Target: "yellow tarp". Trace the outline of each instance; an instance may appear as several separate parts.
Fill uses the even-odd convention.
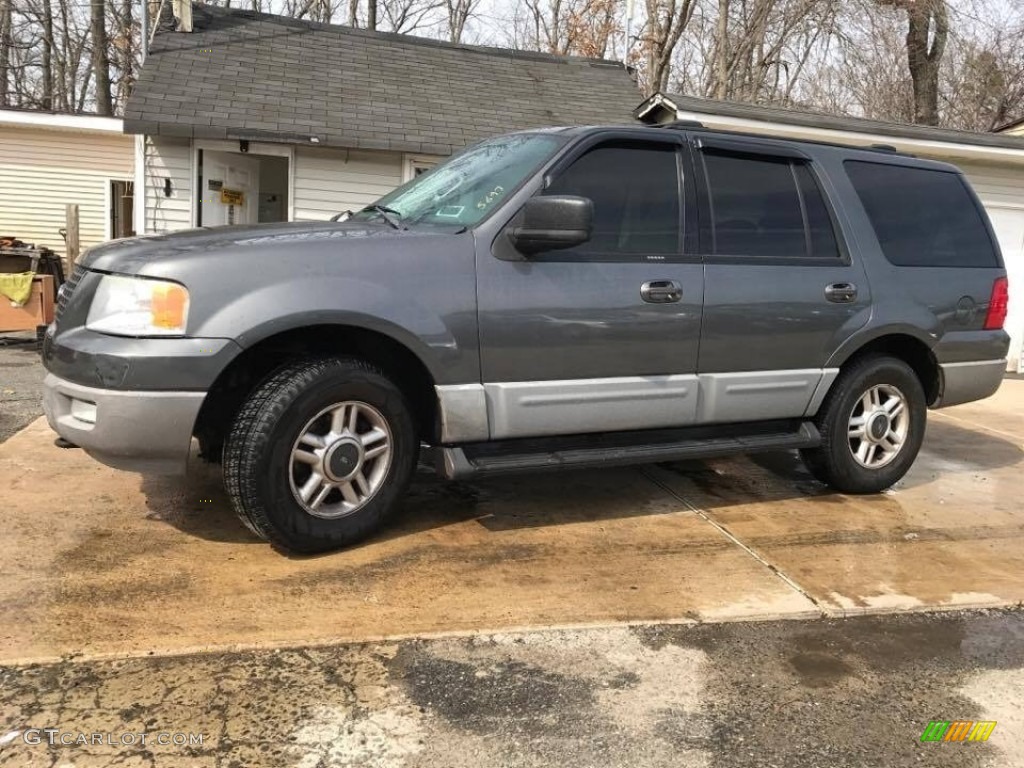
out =
[[[31,272],[23,273],[0,273],[0,296],[5,296],[19,306],[24,305],[28,300],[31,295],[33,277],[35,273]]]

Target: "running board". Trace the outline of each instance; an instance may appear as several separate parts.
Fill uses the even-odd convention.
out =
[[[649,431],[578,436],[567,438],[525,439],[447,447],[428,448],[430,461],[439,475],[449,480],[520,472],[614,466],[708,458],[717,456],[779,450],[813,448],[821,445],[821,435],[811,422],[776,423],[769,425],[748,425],[746,431],[725,427],[733,434],[723,434],[723,427]]]

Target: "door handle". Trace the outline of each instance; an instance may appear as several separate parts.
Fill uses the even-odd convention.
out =
[[[828,301],[835,303],[850,303],[856,300],[858,293],[856,285],[852,283],[847,283],[834,283],[825,287],[825,296]]]
[[[654,280],[645,282],[641,285],[641,296],[644,301],[650,303],[671,303],[680,301],[683,294],[681,285],[678,282],[669,280]]]

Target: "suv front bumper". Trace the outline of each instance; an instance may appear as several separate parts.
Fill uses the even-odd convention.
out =
[[[191,445],[192,431],[206,392],[179,391],[173,392],[105,389],[79,385],[50,373],[44,379],[44,410],[51,428],[66,440],[82,448],[95,459],[117,469],[156,474],[185,474]]]

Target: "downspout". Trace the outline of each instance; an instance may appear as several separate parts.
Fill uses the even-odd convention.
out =
[[[134,229],[137,236],[146,235],[146,154],[145,150],[146,138],[144,134],[136,134],[134,138],[134,192],[133,207]],[[149,41],[149,0],[142,0],[141,6],[141,26],[140,71],[147,58]]]

